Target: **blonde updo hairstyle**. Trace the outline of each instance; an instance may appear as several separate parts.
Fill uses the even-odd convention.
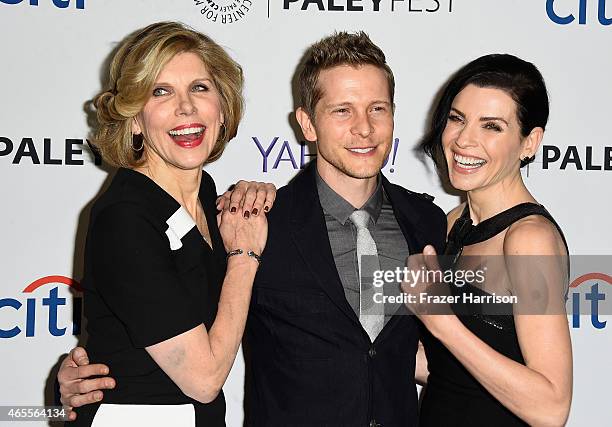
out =
[[[241,67],[226,53],[224,49],[207,36],[177,22],[160,22],[148,26],[130,35],[122,42],[112,60],[110,67],[109,88],[98,95],[93,100],[96,110],[98,125],[93,142],[105,161],[114,166],[133,168],[142,164],[145,160],[140,149],[142,142],[142,135],[132,135],[132,120],[141,111],[151,95],[157,77],[162,69],[175,55],[185,52],[195,53],[200,57],[207,69],[220,96],[221,109],[225,120],[219,136],[206,162],[211,162],[220,157],[228,141],[236,135],[238,126],[243,110],[243,100],[242,96],[243,76]]]

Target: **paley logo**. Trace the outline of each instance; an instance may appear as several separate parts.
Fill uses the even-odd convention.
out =
[[[57,8],[63,9],[70,8],[71,4],[75,6],[76,9],[85,9],[85,0],[77,0],[73,1],[69,0],[41,0],[45,2],[51,3]],[[11,5],[15,5],[24,2],[24,0],[0,0],[0,3]],[[25,2],[31,6],[39,6],[39,0],[30,0]]]
[[[53,275],[44,277],[36,280],[24,288],[22,292],[26,298],[0,298],[0,339],[6,339],[13,338],[24,332],[26,337],[34,337],[36,333],[36,319],[41,319],[45,310],[48,321],[47,331],[51,336],[65,336],[68,326],[61,327],[58,324],[58,315],[62,307],[65,311],[67,304],[67,298],[60,296],[59,286],[52,287],[46,294],[41,292],[48,285],[65,285],[80,293],[72,297],[72,325],[70,333],[79,336],[81,329],[82,305],[81,288],[79,283],[66,276]],[[21,320],[15,323],[15,314],[9,311],[17,311]]]
[[[242,20],[253,7],[253,0],[192,0],[196,7],[197,5],[200,15],[210,22],[225,24],[231,24]]]
[[[42,138],[42,144],[36,143],[32,137],[23,137],[19,143],[14,142],[10,138],[0,136],[0,163],[3,158],[11,159],[11,163],[18,165],[24,162],[39,165],[39,164],[50,165],[85,165],[84,157],[89,157],[88,163],[92,162],[99,166],[102,162],[101,156],[92,147],[89,141],[85,139],[67,138],[61,143],[54,141],[50,138]],[[87,153],[83,154],[83,145],[88,146]],[[61,144],[61,148],[54,148]]]
[[[388,11],[393,12],[400,11],[412,13],[418,13],[453,12],[453,0],[283,0],[283,10],[297,10],[306,11],[311,10],[335,12],[375,12]]]
[[[574,14],[577,7],[578,19],[578,25],[587,25],[587,8],[588,4],[594,5],[595,0],[573,0],[575,7],[573,8],[566,8],[562,11],[560,11],[561,7],[555,7],[556,0],[546,0],[546,12],[550,20],[560,25],[565,25],[573,23],[576,19]],[[605,26],[612,24],[612,18],[606,17],[606,4],[607,0],[597,0],[597,15],[599,23]],[[564,5],[567,5],[568,1],[563,1]]]
[[[543,145],[542,150],[542,169],[549,169],[552,164],[559,163],[559,169],[564,170],[569,167],[578,170],[595,170],[599,171],[604,170],[608,171],[612,170],[612,147],[596,148],[592,146],[585,146],[581,147],[575,146],[569,146],[562,151],[558,146]]]
[[[606,302],[607,290],[612,288],[605,287],[602,285],[612,285],[612,277],[604,273],[593,272],[582,275],[573,281],[570,285],[571,296],[570,294],[572,321],[572,328],[581,328],[581,314],[590,314],[591,325],[597,329],[602,329],[606,327],[607,321],[600,321],[599,316],[602,312],[601,302]],[[604,314],[611,314],[607,310]],[[608,298],[608,306],[611,302]],[[584,307],[585,303],[588,306]]]
[[[262,157],[262,172],[266,173],[271,170],[278,169],[281,164],[290,165],[294,170],[303,169],[308,162],[313,158],[317,156],[316,152],[311,153],[307,142],[300,141],[299,146],[299,155],[295,145],[284,139],[279,145],[280,137],[276,136],[271,139],[269,143],[262,142],[264,139],[255,136],[250,139],[252,139]],[[400,140],[399,138],[395,138],[393,144],[390,155],[383,164],[383,168],[391,161],[389,172],[394,174],[396,161]]]

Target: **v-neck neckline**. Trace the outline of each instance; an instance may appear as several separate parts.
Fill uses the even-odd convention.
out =
[[[200,237],[204,245],[209,249],[211,253],[215,252],[216,246],[212,231],[209,225],[211,220],[216,221],[215,215],[213,215],[202,201],[204,198],[204,176],[202,176],[198,193],[198,199],[202,207],[206,220],[206,225],[212,241],[208,242],[204,235],[200,231],[197,224],[197,220],[191,216],[186,208],[181,204],[168,192],[150,177],[143,173],[133,169],[127,168],[121,168],[120,170],[124,171],[133,176],[139,177],[138,179],[143,183],[145,188],[150,189],[151,193],[169,202],[174,206],[171,209],[170,216],[180,209],[184,209],[189,215],[193,221],[197,233]]]

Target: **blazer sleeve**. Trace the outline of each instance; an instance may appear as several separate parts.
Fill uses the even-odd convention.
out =
[[[113,314],[123,323],[134,346],[140,349],[158,343],[187,331],[202,323],[202,317],[198,316],[192,300],[182,286],[176,270],[166,236],[159,231],[147,216],[137,205],[128,203],[119,203],[107,207],[98,214],[90,230],[89,244],[91,248],[94,286]]]

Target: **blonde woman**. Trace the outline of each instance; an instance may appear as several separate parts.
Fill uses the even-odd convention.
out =
[[[223,210],[217,217],[215,184],[202,167],[220,156],[227,142],[235,136],[242,111],[242,69],[210,38],[180,24],[169,22],[150,25],[125,39],[114,56],[110,71],[110,87],[95,98],[99,127],[95,142],[106,161],[120,168],[106,192],[96,201],[91,213],[85,253],[84,293],[89,339],[86,350],[93,367],[107,366],[116,381],[114,389],[105,391],[104,401],[78,408],[75,425],[179,425],[224,426],[225,403],[221,389],[233,364],[244,329],[253,282],[267,238],[267,223],[264,213],[273,201],[274,188],[260,186],[241,207],[225,199]]]

